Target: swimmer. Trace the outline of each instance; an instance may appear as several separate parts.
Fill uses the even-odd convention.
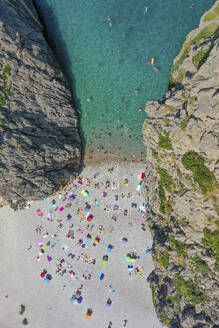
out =
[[[148,10],[149,7],[145,7],[144,15],[145,14],[146,14]]]

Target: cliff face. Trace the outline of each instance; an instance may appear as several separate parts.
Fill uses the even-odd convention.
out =
[[[80,151],[81,143],[77,127],[78,123],[78,115],[73,107],[71,95],[62,72],[44,37],[36,11],[31,1],[10,0],[8,1],[0,0],[0,125],[0,197],[6,201],[24,199],[39,199],[51,194],[61,186],[69,182],[69,181],[79,169],[81,156]]]
[[[148,278],[152,291],[155,308],[161,320],[171,327],[199,328],[206,327],[218,327],[219,323],[219,216],[219,67],[219,0],[210,11],[202,17],[200,26],[189,34],[180,54],[175,60],[171,74],[170,88],[161,101],[149,101],[146,106],[148,117],[143,126],[144,141],[147,148],[146,180],[145,197],[148,204],[148,223],[153,236],[153,255],[155,263],[155,269]]]

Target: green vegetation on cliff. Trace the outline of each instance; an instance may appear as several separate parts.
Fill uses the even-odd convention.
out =
[[[158,145],[161,149],[162,148],[169,150],[172,150],[172,146],[170,136],[169,138],[169,133],[164,130],[163,132],[163,136],[160,132],[158,136],[159,138]]]
[[[175,82],[181,83],[186,73],[184,70],[179,71],[178,75],[175,79],[173,76],[173,73],[178,70],[184,61],[189,55],[190,50],[192,45],[200,45],[201,41],[201,40],[205,40],[211,37],[215,32],[218,28],[218,25],[214,22],[212,22],[212,23],[201,30],[194,38],[189,40],[184,43],[182,49],[181,54],[178,58],[173,65],[171,72],[171,74],[169,84],[169,89],[170,89],[177,83]],[[212,48],[210,47],[206,52],[202,51],[196,55],[194,61],[197,62],[199,58],[201,64],[205,61],[209,54]]]
[[[204,164],[204,158],[196,152],[190,151],[186,153],[185,153],[182,158],[182,163],[186,169],[192,171],[194,180],[199,186],[201,190],[204,194],[214,192],[218,187],[218,185],[216,179],[214,175]]]
[[[193,44],[199,45],[202,39],[206,40],[207,39],[211,37],[218,28],[218,25],[214,22],[211,23],[211,24],[201,30],[197,35],[197,36],[190,41],[192,45]]]
[[[167,268],[169,264],[169,255],[167,250],[161,257],[160,260],[161,266],[164,266],[162,267]]]
[[[203,63],[204,65],[204,63],[207,59],[212,49],[212,46],[211,46],[204,50],[202,47],[201,49],[196,55],[192,57],[192,61],[194,65],[198,68],[200,68]]]
[[[211,11],[206,14],[203,20],[204,22],[212,20],[219,16],[219,4],[217,4],[217,6]]]
[[[10,87],[6,82],[8,78],[11,74],[11,68],[9,64],[4,65],[6,66],[1,66],[0,69],[0,106],[4,107],[5,106],[7,101],[9,97],[13,95],[13,93]]]
[[[152,154],[153,157],[158,161],[159,160],[159,156],[157,151],[153,148],[151,148]]]
[[[177,294],[182,295],[186,303],[196,304],[200,304],[205,302],[209,299],[206,293],[199,286],[197,279],[193,280],[191,279],[187,281],[181,276],[178,274],[176,274],[173,279],[173,283],[175,288],[176,288]]]
[[[163,187],[170,192],[171,192],[172,187],[173,183],[173,178],[171,177],[166,169],[162,168],[159,166],[157,170],[160,176],[160,183],[162,187]]]
[[[159,167],[158,166],[157,170],[160,176],[160,178],[158,182],[158,193],[160,201],[160,211],[162,214],[166,214],[171,212],[172,206],[172,202],[169,198],[167,201],[165,193],[165,188],[168,192],[172,192],[173,180],[173,179],[169,174],[166,169]]]
[[[1,77],[3,80],[7,80],[10,75],[11,77],[11,68],[9,64],[7,64],[1,68]]]
[[[206,228],[203,230],[204,236],[203,240],[202,238],[202,244],[206,247],[215,249],[213,250],[217,267],[217,271],[219,271],[219,230],[213,231],[210,230]]]
[[[170,237],[170,247],[171,249],[175,249],[178,256],[183,256],[184,258],[187,254],[187,248],[188,246],[184,243],[180,241],[175,239],[173,235],[168,236]]]
[[[202,260],[199,256],[195,256],[191,258],[191,262],[194,267],[194,271],[198,272],[204,275],[207,275],[211,273],[211,269],[208,266],[204,260]]]
[[[184,132],[185,130],[185,129],[189,121],[192,116],[193,115],[185,115],[185,116],[183,120],[180,125],[181,128]]]

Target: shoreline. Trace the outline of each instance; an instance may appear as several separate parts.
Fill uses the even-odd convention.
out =
[[[146,159],[146,155],[144,159],[139,160],[135,157],[138,155],[126,156],[121,156],[114,154],[109,153],[107,154],[99,152],[100,153],[87,152],[84,157],[84,164],[85,166],[89,166],[89,165],[93,166],[97,164],[102,163],[108,164],[111,163],[113,164],[114,162],[117,163],[123,164],[125,165],[127,163],[136,163],[144,165],[144,160]]]

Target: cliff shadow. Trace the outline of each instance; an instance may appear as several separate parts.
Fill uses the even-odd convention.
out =
[[[82,110],[80,101],[77,97],[76,90],[76,85],[74,76],[69,68],[71,65],[71,60],[67,49],[66,44],[62,37],[61,31],[60,31],[57,19],[52,9],[46,0],[33,0],[35,7],[41,22],[44,27],[44,35],[58,62],[68,82],[68,86],[70,89],[72,97],[74,107],[77,112],[78,116],[78,129],[81,140],[81,168],[85,167],[84,166],[84,160],[86,144],[86,140],[81,125],[81,114]]]

